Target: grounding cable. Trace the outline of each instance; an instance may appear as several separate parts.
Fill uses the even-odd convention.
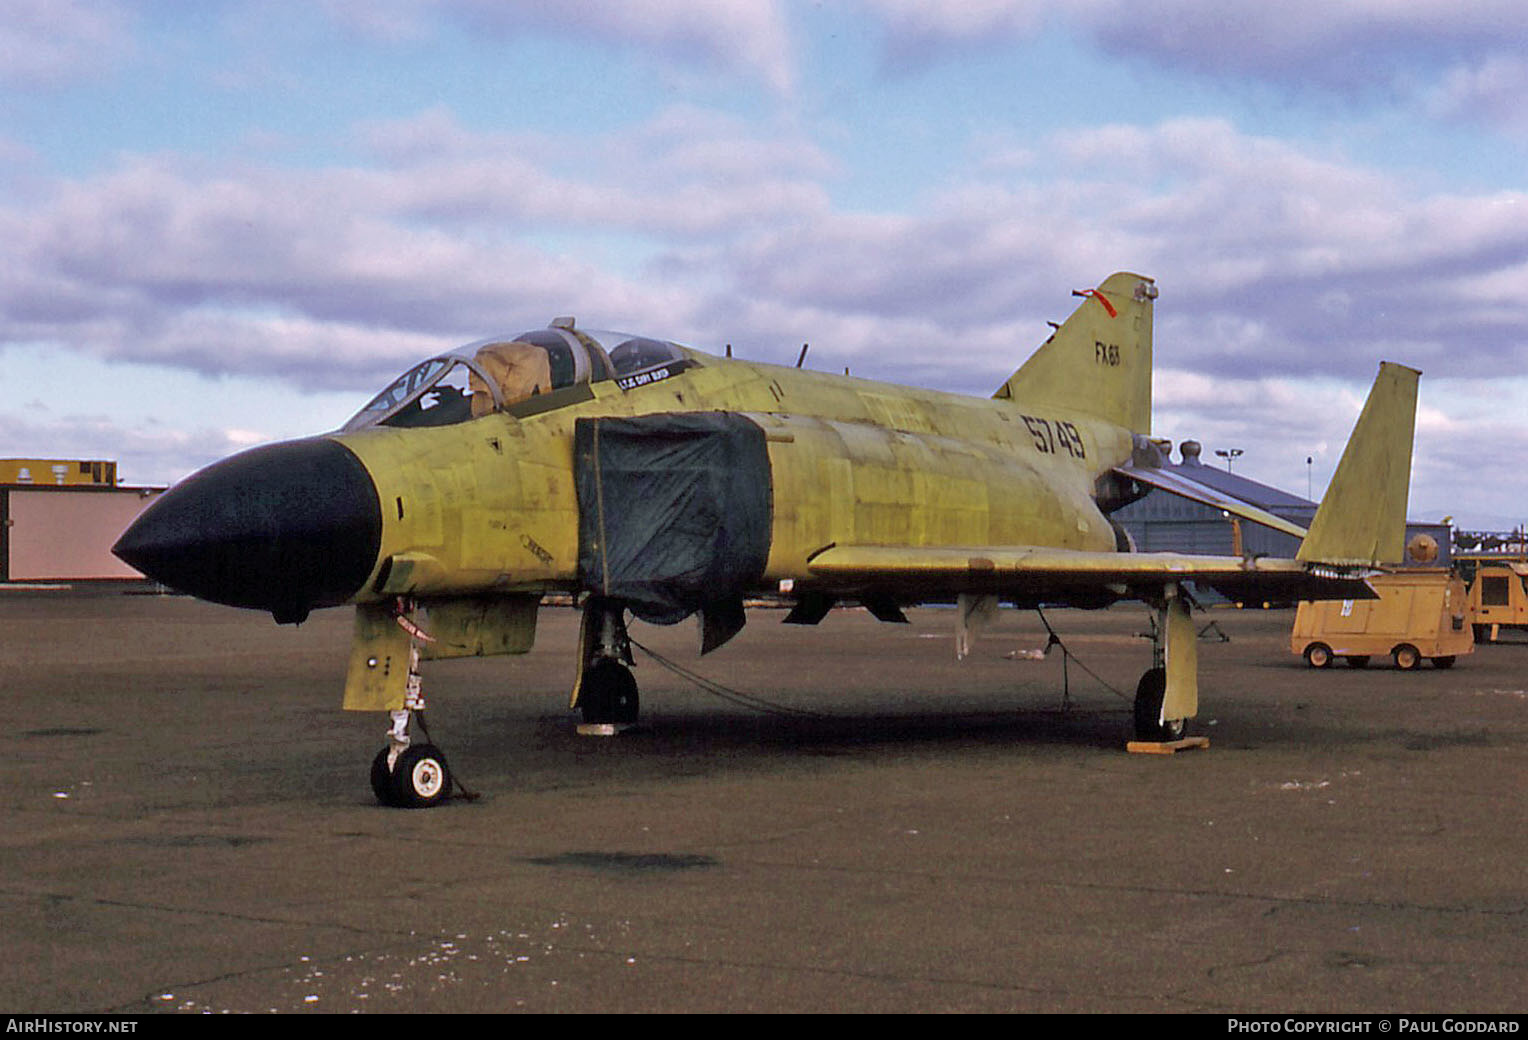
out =
[[[1041,608],[1037,607],[1035,612],[1048,632],[1047,650],[1052,646],[1059,647],[1063,655],[1063,707],[1070,708],[1068,664],[1075,661],[1078,667],[1106,690],[1125,701],[1133,703],[1133,698],[1106,681],[1077,658],[1056,633]]]
[[[699,674],[660,654],[636,640],[628,638],[629,643],[662,667],[697,686],[721,700],[764,713],[786,717],[817,718],[825,719],[839,717],[835,714],[784,706],[755,695],[724,686]],[[1053,645],[1061,650],[1063,657],[1063,706],[1069,708],[1070,702],[1068,666],[1072,662],[1108,692],[1129,703],[1133,703],[1133,698],[1105,680],[1080,660],[1069,648],[1055,631],[1041,608],[1035,610],[1048,634],[1047,650]]]
[[[448,769],[451,781],[457,793],[451,796],[474,802],[480,798],[480,794],[467,788],[456,772]],[[424,710],[420,709],[414,712],[414,717],[427,744],[433,745],[433,739],[429,733]],[[443,756],[443,753],[436,751]]]
[[[836,717],[829,713],[793,708],[778,704],[757,696],[723,686],[665,657],[628,636],[629,643],[640,650],[660,666],[689,681],[722,700],[767,714],[790,717],[826,719]]]

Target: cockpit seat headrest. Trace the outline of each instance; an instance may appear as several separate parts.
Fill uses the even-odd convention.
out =
[[[544,348],[521,342],[511,341],[485,345],[477,350],[475,359],[479,367],[498,383],[504,404],[508,405],[540,393],[547,393],[553,388],[550,364]],[[492,409],[492,399],[485,386],[480,388],[474,375],[473,416],[485,414]]]

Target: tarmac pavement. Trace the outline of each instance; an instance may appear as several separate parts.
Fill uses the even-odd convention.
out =
[[[0,651],[10,736],[0,821],[0,913],[9,957],[0,979],[0,1012],[621,1012],[686,1011],[1508,1012],[1528,1010],[1528,812],[1528,643],[1480,647],[1451,670],[1309,669],[1287,649],[1291,611],[1208,613],[1231,641],[1201,641],[1201,750],[1168,756],[1128,755],[1129,692],[1149,658],[1144,607],[1049,614],[1074,657],[1023,658],[1046,640],[1035,614],[1008,612],[965,662],[954,661],[952,611],[918,610],[905,627],[838,610],[815,629],[778,625],[779,613],[758,610],[733,644],[697,660],[695,626],[633,626],[633,638],[727,689],[708,692],[639,655],[643,725],[615,739],[578,737],[567,706],[578,620],[572,609],[544,608],[536,649],[526,656],[426,664],[431,733],[477,798],[419,812],[378,807],[366,779],[386,718],[340,712],[350,612],[322,611],[298,628],[177,597],[0,593]]]

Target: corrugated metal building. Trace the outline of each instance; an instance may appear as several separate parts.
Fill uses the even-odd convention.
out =
[[[1235,525],[1222,511],[1159,489],[1115,512],[1112,517],[1128,531],[1140,551],[1169,551],[1230,555],[1235,553]],[[1181,461],[1172,467],[1183,475],[1304,527],[1309,527],[1319,504],[1202,462],[1200,443],[1186,440],[1181,446]],[[1299,548],[1299,539],[1249,521],[1240,521],[1243,554],[1293,557]],[[1407,523],[1407,543],[1421,533],[1434,539],[1438,554],[1432,565],[1450,566],[1450,527],[1445,523]]]

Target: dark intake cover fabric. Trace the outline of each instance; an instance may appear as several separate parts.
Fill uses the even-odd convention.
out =
[[[711,604],[735,599],[760,581],[768,559],[772,516],[771,476],[764,431],[747,417],[726,413],[669,413],[628,418],[577,419],[575,430],[575,467],[580,516],[580,573],[585,589],[627,603],[637,618],[670,625]]]

